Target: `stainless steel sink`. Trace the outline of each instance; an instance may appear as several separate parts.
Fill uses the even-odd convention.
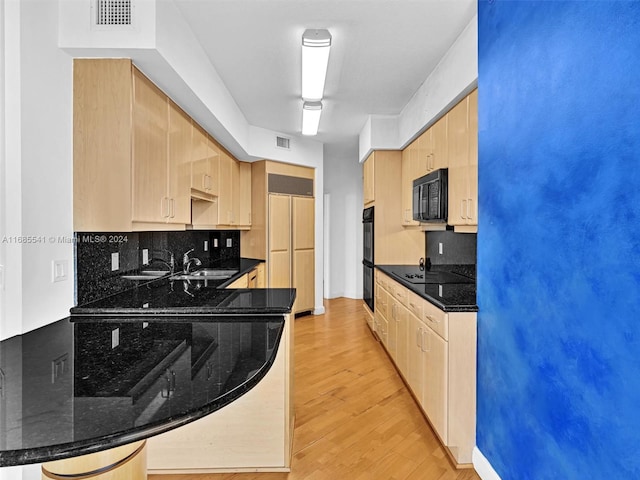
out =
[[[178,280],[222,280],[230,278],[239,272],[238,270],[230,269],[212,269],[206,268],[184,274],[178,274],[171,277]]]
[[[137,280],[150,281],[156,278],[169,274],[171,272],[164,270],[147,270],[134,274],[126,275],[122,275],[121,278],[129,280]]]

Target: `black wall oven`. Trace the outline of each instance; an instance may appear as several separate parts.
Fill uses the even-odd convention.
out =
[[[365,302],[373,313],[374,310],[374,276],[373,272],[374,266],[374,206],[363,210],[363,298]]]

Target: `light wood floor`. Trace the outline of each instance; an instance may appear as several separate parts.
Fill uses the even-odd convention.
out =
[[[481,480],[473,469],[457,470],[452,466],[435,435],[423,417],[382,347],[375,339],[367,327],[362,309],[362,300],[340,299],[325,301],[325,315],[301,317],[295,320],[295,400],[296,418],[291,473],[202,474],[198,475],[150,475],[149,480],[390,480]]]

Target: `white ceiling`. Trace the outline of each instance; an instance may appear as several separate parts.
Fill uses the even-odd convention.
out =
[[[300,97],[301,37],[306,28],[327,28],[333,37],[325,90],[324,106],[317,140],[328,146],[357,145],[357,138],[369,114],[394,115],[399,113],[476,13],[476,0],[174,0],[250,124],[294,136],[300,135],[302,101]]]

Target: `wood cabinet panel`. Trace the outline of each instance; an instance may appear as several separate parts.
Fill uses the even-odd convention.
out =
[[[252,174],[251,163],[245,162],[239,162],[239,173],[240,177],[239,182],[239,226],[250,226],[252,222],[251,215],[252,189]]]
[[[289,250],[284,251],[271,251],[269,258],[269,288],[290,288],[292,279],[291,272],[291,254]]]
[[[429,328],[423,328],[422,347],[424,366],[424,375],[422,405],[434,428],[444,444],[446,445],[448,440],[447,419],[447,411],[448,393],[447,389],[448,369],[448,343]]]
[[[315,244],[315,220],[314,211],[315,199],[312,197],[292,197],[293,207],[293,249],[313,249]]]
[[[374,168],[375,158],[372,153],[363,164],[363,197],[365,206],[370,206],[370,204],[374,202],[375,198],[375,172]]]
[[[315,277],[314,273],[315,249],[295,249],[293,255],[293,284],[296,289],[296,298],[294,306],[294,312],[299,312],[313,310],[315,303]]]
[[[132,65],[129,59],[74,59],[73,75],[73,229],[78,232],[109,231],[123,232],[131,230],[131,137],[132,121],[131,117],[132,101]]]
[[[191,223],[191,207],[190,202],[191,172],[190,155],[192,143],[192,125],[190,117],[169,99],[169,119],[168,154],[169,176],[168,195],[170,202],[169,222],[173,223],[186,224]]]
[[[249,284],[249,276],[248,274],[244,274],[226,287],[226,288],[231,289],[237,289],[248,288]]]
[[[269,249],[271,252],[280,251],[289,251],[291,247],[290,241],[291,239],[291,227],[290,200],[289,196],[273,195],[269,195]]]
[[[133,69],[133,126],[132,201],[133,211],[132,220],[140,222],[164,222],[170,215],[170,203],[167,195],[168,175],[167,159],[168,119],[168,101],[166,96],[137,70]]]

